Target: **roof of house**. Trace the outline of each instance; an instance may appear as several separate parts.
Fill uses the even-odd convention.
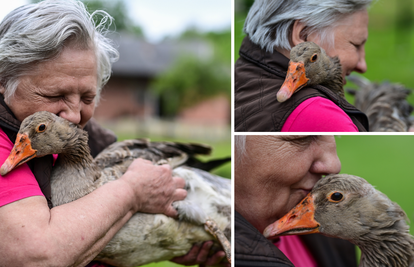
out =
[[[212,46],[206,42],[201,40],[188,40],[184,41],[180,40],[167,40],[157,44],[149,43],[142,38],[125,34],[117,34],[110,37],[112,38],[120,54],[119,60],[113,64],[113,76],[147,76],[151,77],[156,75],[170,67],[173,62],[182,55],[192,55],[202,59],[210,57],[213,52]]]

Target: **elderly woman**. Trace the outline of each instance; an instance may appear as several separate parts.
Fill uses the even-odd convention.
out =
[[[81,126],[89,132],[91,153],[95,156],[104,148],[117,140],[113,134],[101,128],[91,119],[99,99],[101,89],[109,78],[111,71],[111,63],[117,59],[118,53],[103,34],[102,24],[96,27],[81,1],[46,1],[17,8],[4,18],[0,25],[0,162],[4,161],[12,148],[21,121],[35,112],[46,110]],[[100,252],[114,235],[128,220],[135,212],[163,213],[169,216],[177,215],[176,210],[172,208],[171,203],[185,198],[184,180],[178,177],[172,177],[172,171],[167,165],[155,166],[145,160],[135,160],[124,175],[116,181],[108,183],[86,196],[71,203],[52,208],[50,188],[50,175],[53,163],[53,157],[36,158],[33,164],[25,165],[4,177],[0,177],[0,235],[2,239],[0,246],[0,266],[86,266]],[[210,264],[216,263],[224,255],[224,251],[207,259],[207,254],[212,243],[207,241],[202,248],[194,246],[188,255],[175,259],[178,263],[189,264],[203,263]],[[105,12],[100,12],[104,20],[111,19]],[[101,266],[93,263],[88,266]]]
[[[287,101],[279,103],[276,96],[285,78],[288,67],[291,48],[303,42],[311,41],[317,44],[325,50],[330,57],[337,56],[342,66],[342,78],[345,83],[345,77],[353,71],[364,73],[366,68],[364,45],[368,36],[368,19],[367,8],[372,0],[325,0],[319,1],[299,0],[295,1],[285,0],[256,0],[250,10],[245,22],[244,31],[247,35],[243,41],[239,52],[240,56],[236,64],[235,109],[235,131],[250,131],[331,132],[337,131],[344,132],[366,131],[368,127],[366,116],[350,104],[343,97],[333,99],[328,88],[320,86],[316,87],[305,87],[295,94]]]
[[[281,237],[274,245],[262,235],[264,228],[283,216],[305,197],[322,176],[331,173],[339,173],[341,165],[336,152],[336,144],[333,136],[285,136],[281,135],[269,136],[250,136],[235,136],[235,264],[239,266],[266,266],[270,264],[274,266],[289,266],[304,267],[351,267],[356,265],[355,247],[347,241],[325,237],[320,235],[296,236]]]

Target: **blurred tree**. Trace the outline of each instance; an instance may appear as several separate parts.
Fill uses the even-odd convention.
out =
[[[230,94],[231,86],[230,71],[227,70],[229,64],[222,64],[213,59],[207,60],[201,60],[198,58],[185,56],[178,59],[174,65],[155,79],[151,86],[160,97],[161,105],[160,116],[167,116],[171,117],[176,115],[182,108],[189,107],[204,99],[221,93]]]
[[[109,14],[114,18],[114,22],[109,28],[109,30],[114,31],[120,32],[125,31],[134,34],[138,36],[142,36],[144,35],[141,27],[137,25],[132,21],[128,15],[127,8],[124,0],[81,0],[87,7],[90,14],[96,10],[101,10],[105,11]],[[99,16],[95,16],[94,20],[96,24],[101,18]],[[32,4],[33,3],[39,2],[43,0],[31,0]]]
[[[214,32],[201,32],[194,27],[190,27],[178,37],[173,38],[182,41],[198,39],[207,42],[212,46],[214,53],[208,60],[202,60],[198,58],[187,56],[182,56],[166,71],[156,77],[151,86],[160,98],[160,116],[174,116],[183,108],[192,106],[203,100],[219,94],[227,94],[230,101],[231,83],[231,71],[230,67],[231,61],[231,32],[230,27],[226,30]]]
[[[213,46],[214,52],[213,57],[217,60],[230,65],[231,59],[231,33],[230,26],[228,29],[220,31],[210,32],[205,33],[201,32],[194,27],[190,27],[177,38],[180,40],[184,40],[199,39],[204,40],[208,42]]]

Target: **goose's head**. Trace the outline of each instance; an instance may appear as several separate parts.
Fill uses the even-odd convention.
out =
[[[338,79],[342,86],[342,72],[338,58],[330,58],[323,49],[313,42],[304,42],[293,47],[290,53],[290,60],[286,78],[285,81],[277,94],[277,99],[279,102],[283,102],[290,98],[293,94],[308,85],[325,84],[329,78],[335,74],[335,79]],[[333,60],[336,64],[331,64]]]
[[[35,113],[23,120],[13,148],[9,156],[0,169],[0,174],[4,176],[13,169],[36,157],[40,157],[51,154],[58,154],[63,152],[67,146],[68,140],[72,140],[78,131],[83,131],[76,125],[52,113],[45,111]]]
[[[405,213],[398,204],[394,203],[385,195],[377,190],[362,178],[355,176],[343,174],[329,175],[319,181],[305,199],[304,199],[286,215],[274,223],[268,226],[264,231],[264,236],[270,239],[283,235],[293,235],[315,233],[321,233],[327,236],[345,239],[360,247],[363,253],[361,258],[368,259],[373,264],[380,256],[392,263],[392,259],[400,258],[406,265],[385,264],[381,266],[407,266],[412,257],[414,241],[409,233],[409,228],[406,222],[407,218]],[[380,265],[368,265],[366,266],[380,266]]]

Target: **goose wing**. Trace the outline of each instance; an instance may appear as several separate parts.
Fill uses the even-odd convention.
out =
[[[348,78],[360,88],[356,91],[348,90],[348,92],[355,95],[355,106],[367,115],[370,126],[370,131],[377,132],[407,132],[411,125],[410,115],[413,110],[413,106],[406,100],[411,91],[399,84],[385,82],[381,84],[372,83],[368,80],[359,76],[351,76]]]
[[[211,147],[206,145],[189,143],[167,142],[152,142],[147,139],[133,139],[119,142],[113,144],[101,152],[95,159],[95,163],[102,169],[119,165],[129,166],[129,165],[133,159],[140,158],[146,159],[156,163],[162,160],[166,160],[173,167],[179,166],[185,163],[190,166],[198,164],[200,161],[195,158],[196,155],[209,155],[211,152]]]

